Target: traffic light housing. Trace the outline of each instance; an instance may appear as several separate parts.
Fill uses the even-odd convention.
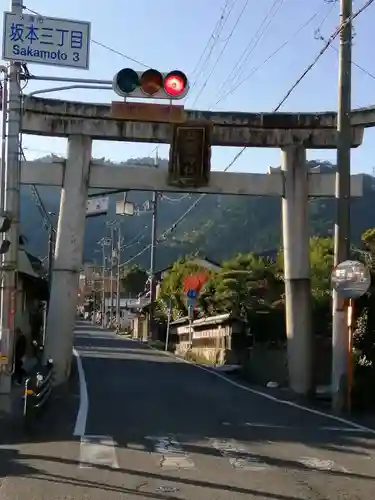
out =
[[[7,214],[3,214],[0,218],[0,233],[7,233],[10,229],[12,224],[12,220],[11,219]],[[8,252],[11,244],[9,240],[3,236],[0,246],[0,254],[4,254]]]
[[[190,187],[196,188],[209,185],[211,165],[211,148],[212,124],[208,122],[184,122],[186,123],[174,125],[170,150],[168,174],[168,181],[170,185],[187,188]]]
[[[187,95],[189,88],[189,83],[185,74],[181,71],[177,70],[166,73],[162,73],[154,69],[149,69],[145,71],[136,71],[130,68],[124,68],[115,75],[113,81],[113,89],[116,94],[123,97],[146,98],[175,100],[179,100],[183,98]]]

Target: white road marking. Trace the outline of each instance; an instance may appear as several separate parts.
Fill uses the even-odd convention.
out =
[[[244,445],[233,440],[221,439],[213,439],[210,438],[211,446],[218,451],[224,457],[228,458],[231,466],[238,471],[257,471],[264,470],[269,468],[268,464],[265,463],[255,456],[251,455],[248,450]]]
[[[343,467],[338,465],[334,461],[328,460],[324,460],[314,457],[303,457],[298,460],[298,462],[308,468],[317,470],[322,471],[339,471],[345,473],[349,473],[349,471]]]
[[[79,409],[77,414],[75,426],[74,431],[74,436],[79,436],[81,437],[85,435],[86,425],[89,406],[89,402],[87,388],[86,380],[81,358],[77,350],[73,347],[73,353],[76,359],[77,366],[79,378],[80,396],[80,400]]]
[[[321,427],[320,430],[328,431],[333,432],[349,432],[353,433],[353,432],[357,433],[360,432],[364,432],[363,429],[354,427],[331,427],[327,426],[325,427]]]
[[[195,468],[194,462],[182,448],[180,444],[174,436],[170,435],[166,436],[149,436],[145,438],[153,441],[155,452],[162,456],[160,463],[160,466],[165,469],[175,470],[188,469],[190,470]]]
[[[243,425],[250,427],[262,428],[277,429],[293,429],[298,428],[295,426],[281,425],[261,423],[255,423],[247,422]]]
[[[116,469],[119,468],[116,455],[116,446],[111,436],[99,436],[90,435],[86,436],[82,436],[80,444],[80,468],[90,468],[99,465]]]
[[[296,425],[295,426],[291,425],[282,425],[263,423],[257,423],[247,422],[244,424],[240,424],[249,427],[261,428],[272,429],[277,429],[294,430],[296,429],[309,431],[310,430],[324,431],[335,432],[353,432],[357,433],[359,432],[363,432],[362,429],[359,429],[351,427],[331,427],[327,426],[311,427]]]
[[[318,458],[312,457],[302,457],[297,461],[306,467],[309,468],[325,471],[331,471],[334,469],[335,465],[334,461],[328,460],[322,460]]]
[[[267,393],[254,389],[230,379],[219,373],[213,370],[197,364],[193,362],[176,356],[173,353],[158,351],[160,354],[172,357],[177,361],[189,364],[212,375],[217,377],[229,384],[245,391],[274,402],[300,410],[312,414],[329,419],[334,421],[339,422],[363,432],[375,435],[375,429],[370,428],[357,423],[348,419],[308,407],[302,405],[294,402],[278,398]],[[151,350],[157,350],[151,347],[150,347]]]

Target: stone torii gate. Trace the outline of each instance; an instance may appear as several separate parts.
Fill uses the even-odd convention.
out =
[[[57,384],[64,382],[69,375],[70,369],[79,275],[82,265],[86,201],[89,188],[186,192],[191,190],[168,185],[166,172],[146,167],[132,166],[121,168],[97,164],[91,161],[92,140],[162,143],[171,143],[171,125],[168,118],[157,121],[140,121],[119,118],[110,105],[26,97],[23,108],[22,133],[46,136],[68,137],[67,161],[56,163],[27,162],[22,164],[21,179],[22,184],[51,185],[62,187],[51,293],[47,324],[46,355],[54,358]],[[182,120],[209,121],[213,124],[212,146],[278,147],[282,150],[282,171],[262,174],[212,172],[209,186],[193,190],[198,193],[213,193],[261,196],[277,196],[282,198],[282,225],[285,261],[286,323],[288,344],[289,380],[291,389],[302,396],[312,391],[312,336],[308,204],[308,197],[333,197],[335,190],[335,174],[308,173],[306,166],[306,148],[323,149],[337,148],[336,113],[242,113],[183,111]],[[363,137],[363,125],[359,117],[352,127],[352,147],[359,147]],[[351,196],[362,196],[363,177],[359,175],[351,178]]]

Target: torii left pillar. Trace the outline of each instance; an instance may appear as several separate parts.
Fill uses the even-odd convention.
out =
[[[69,378],[71,365],[79,279],[80,272],[82,267],[86,208],[92,147],[92,140],[90,136],[78,135],[68,136],[68,151],[61,197],[55,252],[52,276],[52,285],[48,312],[45,357],[54,359],[54,383],[59,386]]]

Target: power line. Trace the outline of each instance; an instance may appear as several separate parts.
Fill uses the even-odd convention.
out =
[[[171,198],[167,196],[163,193],[161,193],[161,199],[164,200],[165,200],[171,203],[177,203],[182,201],[190,196],[190,193],[184,195],[178,198]]]
[[[121,56],[126,59],[131,61],[145,68],[151,68],[151,66],[147,65],[141,61],[138,60],[122,52],[107,45],[102,42],[92,39],[91,42],[113,53]],[[31,9],[26,6],[23,6],[23,9],[31,13],[41,17],[45,17],[43,15],[38,12]]]
[[[234,83],[240,78],[243,73],[245,64],[259,43],[283,4],[285,0],[274,0],[274,1],[270,8],[265,15],[254,35],[252,37],[235,64],[220,89],[224,89],[230,83],[232,79]]]
[[[273,52],[262,62],[258,65],[244,78],[233,87],[224,95],[215,102],[214,107],[224,100],[236,91],[240,87],[250,79],[256,73],[272,59],[286,46],[302,31],[319,15],[319,11],[314,14],[306,21],[285,41]]]
[[[30,188],[37,208],[40,214],[44,224],[45,229],[48,231],[51,229],[55,232],[56,230],[51,219],[47,210],[42,200],[40,193],[35,185],[31,185]],[[20,152],[23,160],[27,161],[22,145],[20,148]]]
[[[354,61],[352,59],[352,65],[359,69],[360,70],[365,74],[375,80],[375,75],[371,73],[371,72]],[[326,42],[327,41],[318,31],[316,34],[316,39]],[[337,53],[339,52],[337,48],[333,45],[329,45],[331,46],[329,47]]]
[[[319,25],[318,30],[321,30],[326,21],[333,11],[336,5],[336,0],[332,1],[330,1],[324,0],[325,3],[330,5],[330,6],[327,12],[324,16]]]
[[[229,4],[230,0],[226,0],[224,7],[221,9],[219,18],[214,27],[199,58],[193,71],[191,74],[192,79],[200,67],[202,61],[207,49],[209,48],[211,41],[215,41],[214,42],[213,46],[215,46],[215,42],[218,38],[221,32],[224,27],[229,16],[237,0],[234,0],[228,13],[226,15],[226,10]],[[213,50],[213,47],[211,47],[208,58],[210,56]],[[202,65],[203,67],[206,65],[207,57]],[[192,87],[197,83],[195,81]]]
[[[213,66],[208,76],[202,86],[199,92],[192,105],[193,108],[199,98],[206,87],[208,82],[215,70],[228,45],[237,27],[241,20],[248,5],[249,1],[250,0],[246,0],[246,1],[240,12],[232,29],[228,37]]]
[[[275,111],[278,111],[295,89],[301,82],[306,76],[314,67],[322,56],[329,48],[340,33],[343,28],[348,22],[352,22],[355,18],[367,9],[375,0],[368,0],[360,9],[341,24],[329,38],[321,50],[317,55],[309,66],[305,70],[292,87],[288,91],[275,109]]]
[[[340,25],[331,36],[323,48],[303,73],[297,80],[273,111],[274,112],[278,111],[299,84],[317,63],[322,56],[330,46],[334,40],[340,33],[342,29],[347,23],[352,21],[368,8],[375,0],[367,0],[367,2],[354,14]],[[194,202],[175,222],[172,226],[162,233],[162,235],[157,239],[156,244],[157,244],[169,234],[174,231],[177,227],[207,194],[201,194]],[[247,148],[245,145],[235,156],[230,163],[224,170],[225,173],[234,164]],[[127,264],[143,254],[149,249],[151,245],[148,245],[125,263],[123,265]]]
[[[204,69],[208,64],[212,54],[217,44],[219,37],[223,30],[237,1],[235,0],[229,8],[227,13],[224,12],[228,6],[229,0],[227,0],[225,4],[220,18],[215,26],[214,31],[211,35],[210,39],[213,38],[214,42],[211,47],[202,65]],[[195,88],[199,80],[199,74],[190,89],[190,94],[191,96],[191,91]],[[204,83],[203,86],[198,94],[198,99],[205,85]],[[211,71],[207,79],[209,79],[213,72]],[[229,43],[227,38],[225,46]],[[218,32],[215,35],[215,30]],[[192,106],[194,106],[196,99]],[[188,95],[186,102],[189,98]],[[193,73],[197,70],[196,68]],[[203,53],[201,57],[202,59]]]

